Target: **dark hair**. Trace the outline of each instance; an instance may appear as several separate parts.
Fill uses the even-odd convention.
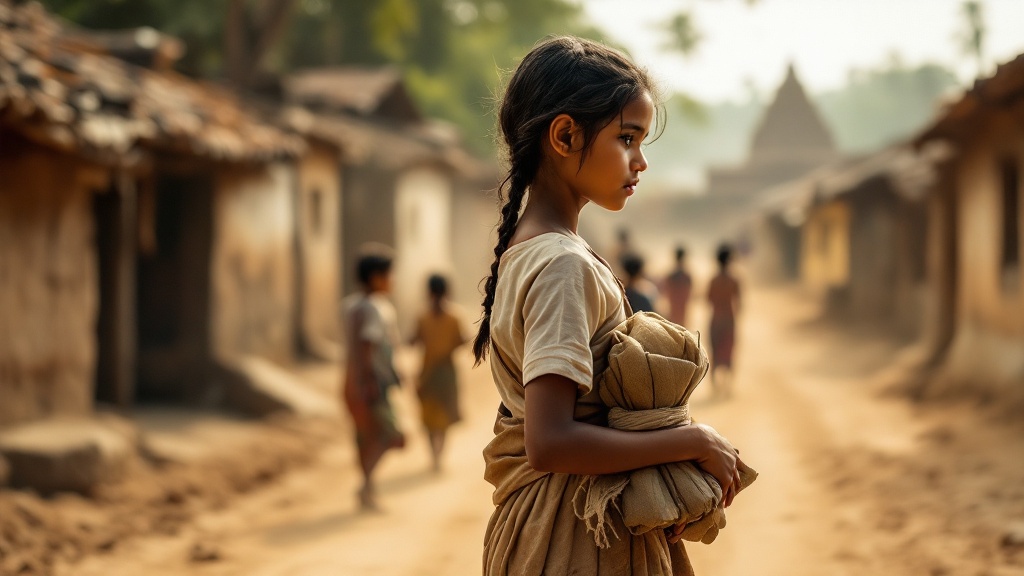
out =
[[[677,246],[675,250],[675,257],[676,261],[681,261],[685,257],[686,251],[683,246]]]
[[[500,260],[515,232],[524,197],[539,168],[542,157],[542,139],[554,117],[567,113],[582,129],[583,144],[581,158],[582,164],[598,132],[635,99],[645,93],[656,99],[658,92],[646,71],[635,65],[622,53],[594,41],[569,36],[547,38],[533,48],[520,63],[509,80],[498,114],[500,133],[508,155],[508,173],[498,189],[499,201],[503,201],[498,228],[498,242],[494,249],[495,258],[485,282],[482,319],[473,348],[477,363],[485,358],[490,341],[490,318],[497,283]],[[664,112],[658,105],[659,121]],[[502,196],[507,186],[507,202]]]
[[[368,243],[360,249],[356,265],[356,274],[359,281],[364,286],[368,285],[372,277],[379,274],[387,274],[391,270],[393,259],[393,254],[390,248],[386,246]]]
[[[431,295],[437,297],[442,297],[448,294],[448,284],[446,278],[439,274],[434,274],[429,277],[427,285],[428,285],[428,290]]]
[[[716,258],[719,264],[723,267],[727,265],[731,259],[732,255],[732,248],[727,244],[723,244],[718,247],[716,254]]]
[[[621,264],[623,269],[629,278],[634,278],[638,276],[643,269],[645,263],[643,258],[639,254],[627,253],[621,259]]]

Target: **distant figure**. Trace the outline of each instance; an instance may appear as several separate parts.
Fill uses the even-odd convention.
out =
[[[392,256],[388,248],[381,246],[372,246],[358,259],[356,272],[361,286],[361,291],[346,298],[343,303],[345,337],[347,351],[343,395],[355,426],[357,448],[363,477],[363,484],[357,493],[361,510],[378,510],[372,477],[375,468],[387,450],[404,447],[404,435],[397,427],[388,394],[390,388],[399,384],[399,378],[393,362],[393,351],[399,340],[395,309],[390,301]]]
[[[423,344],[423,359],[418,394],[421,404],[421,417],[429,437],[434,472],[440,471],[440,458],[444,447],[447,429],[453,424],[461,420],[458,404],[458,393],[457,376],[452,357],[453,352],[466,342],[458,318],[449,311],[447,301],[448,285],[444,276],[432,275],[428,281],[430,309],[419,318],[412,342]]]
[[[610,259],[615,275],[624,282],[627,275],[623,266],[625,257],[635,254],[630,239],[630,234],[627,228],[622,227],[617,230],[617,242]]]
[[[626,276],[624,287],[627,299],[634,313],[644,311],[655,312],[653,303],[656,298],[649,290],[642,275],[643,273],[644,261],[642,257],[636,254],[627,254],[622,259],[622,266]]]
[[[710,332],[712,355],[711,377],[715,395],[731,396],[732,362],[733,350],[735,342],[735,319],[740,307],[740,284],[728,271],[732,255],[732,248],[724,244],[717,251],[716,258],[719,264],[719,273],[711,280],[708,291],[708,298],[712,308]],[[728,381],[723,383],[721,369],[726,369],[729,374]]]
[[[688,303],[692,290],[692,278],[685,268],[685,248],[679,245],[675,250],[675,268],[663,280],[661,284],[661,292],[666,295],[668,302],[668,320],[680,326],[685,326]]]

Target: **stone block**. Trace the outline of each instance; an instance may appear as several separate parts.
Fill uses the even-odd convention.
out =
[[[0,456],[9,463],[9,482],[12,487],[33,489],[43,494],[65,491],[88,493],[98,484],[120,478],[124,473],[130,460],[136,452],[136,447],[131,438],[97,420],[85,419],[66,420],[54,419],[35,422],[4,430],[0,435]]]

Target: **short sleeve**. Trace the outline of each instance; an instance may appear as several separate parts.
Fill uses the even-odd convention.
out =
[[[379,343],[385,341],[385,328],[382,317],[373,305],[364,305],[361,310],[363,317],[363,321],[359,331],[359,338],[364,341],[375,343]]]
[[[593,385],[593,354],[590,345],[605,307],[604,296],[599,287],[593,263],[578,253],[566,252],[555,257],[539,272],[526,294],[522,312],[524,325],[523,381],[528,382],[545,374],[557,374],[576,382],[582,393],[588,393]]]

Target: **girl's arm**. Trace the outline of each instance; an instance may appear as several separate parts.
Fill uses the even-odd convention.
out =
[[[693,461],[717,479],[723,490],[723,504],[730,505],[738,485],[737,454],[734,448],[711,428],[702,424],[655,431],[623,431],[576,421],[573,417],[578,384],[563,376],[548,373],[530,381],[526,386],[525,445],[529,464],[537,471],[576,474],[611,474],[659,464],[680,461]]]

